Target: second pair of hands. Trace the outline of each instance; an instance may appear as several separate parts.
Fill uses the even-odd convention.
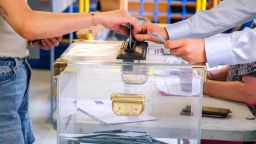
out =
[[[137,41],[146,41],[146,40],[158,43],[163,43],[164,40],[165,44],[165,47],[169,49],[170,49],[171,54],[179,57],[191,63],[195,64],[202,63],[206,63],[206,56],[204,43],[204,39],[187,39],[171,40],[166,30],[166,28],[161,27],[150,22],[146,22],[140,25],[139,26],[137,21],[134,17],[130,16],[126,10],[117,10],[119,11],[115,11],[103,13],[100,19],[100,23],[107,28],[118,31],[122,33],[128,34],[128,30],[126,26],[122,25],[128,23],[132,25],[133,25],[133,35]],[[159,35],[160,39],[153,35],[154,34]]]
[[[135,34],[135,39],[139,41],[144,41],[146,40],[158,43],[162,43],[162,41],[165,41],[165,47],[170,50],[171,54],[181,58],[191,63],[197,64],[206,63],[207,59],[206,61],[205,44],[204,39],[187,38],[185,39],[171,40],[166,30],[166,28],[162,27],[159,26],[149,22],[146,22],[139,26],[137,30],[137,34]],[[159,35],[163,40],[160,41],[159,38],[155,37],[152,33],[155,33]]]

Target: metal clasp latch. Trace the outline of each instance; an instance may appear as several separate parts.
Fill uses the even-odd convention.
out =
[[[65,70],[68,65],[68,61],[64,59],[57,59],[55,63],[54,64],[54,76],[58,76],[60,74]]]
[[[120,116],[138,116],[142,114],[144,110],[145,100],[145,96],[142,94],[129,94],[115,93],[111,95],[112,105],[112,109],[114,113]]]
[[[57,76],[61,74],[66,68],[68,65],[68,61],[63,59],[57,59],[54,63],[54,71],[53,86],[53,96],[57,96]]]

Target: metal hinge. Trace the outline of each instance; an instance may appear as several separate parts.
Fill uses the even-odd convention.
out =
[[[145,104],[145,96],[142,94],[127,94],[119,93],[115,93],[111,95],[112,105],[112,109],[115,114],[122,116],[138,116],[142,114],[144,110]]]

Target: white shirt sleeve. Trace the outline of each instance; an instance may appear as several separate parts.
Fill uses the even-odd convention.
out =
[[[170,25],[166,28],[170,39],[189,38],[206,38],[214,35],[249,21],[254,19],[256,16],[256,0],[225,0],[216,7],[210,10],[206,11],[200,11],[190,18],[186,20]],[[224,35],[210,38],[205,40],[207,60],[210,66],[215,66],[221,64],[230,64],[247,63],[252,61],[252,59],[256,60],[256,55],[252,55],[251,53],[248,53],[248,51],[256,51],[256,47],[250,47],[255,45],[256,37],[250,38],[256,30],[246,30],[242,32],[243,38],[239,37],[237,33],[229,35]],[[244,40],[246,36],[248,40],[249,40],[247,46],[251,46],[246,49],[236,44],[244,42],[238,40]],[[235,48],[231,46],[236,46],[236,50],[232,50]],[[218,48],[215,47],[218,45]]]
[[[238,64],[247,63],[256,61],[256,29],[252,29],[246,28],[242,31],[234,32],[230,34],[224,34],[207,38],[205,40],[206,54],[208,63],[210,67],[213,67],[218,65],[227,64],[231,65]]]

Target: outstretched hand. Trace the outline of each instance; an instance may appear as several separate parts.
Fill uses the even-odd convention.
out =
[[[158,26],[157,25],[150,22],[146,22],[144,23],[138,27],[138,31],[136,35],[135,34],[135,39],[138,41],[150,41],[158,43],[163,43],[163,41],[167,41],[169,39],[168,34],[165,28]],[[153,36],[155,35],[159,35],[159,37]],[[155,34],[152,34],[153,33]],[[159,38],[160,37],[162,38]]]
[[[138,24],[137,19],[131,16],[127,11],[127,10],[122,9],[120,10],[113,11],[107,12],[103,12],[98,14],[99,25],[100,24],[101,24],[105,27],[128,35],[129,34],[129,30],[128,29],[125,25],[126,24],[131,24],[133,27],[133,34],[135,35],[137,33],[138,29]]]
[[[207,62],[206,58],[205,47],[204,39],[181,39],[177,40],[168,40],[165,45],[166,48],[170,49],[170,52],[171,54],[181,58],[191,63],[205,63]]]

